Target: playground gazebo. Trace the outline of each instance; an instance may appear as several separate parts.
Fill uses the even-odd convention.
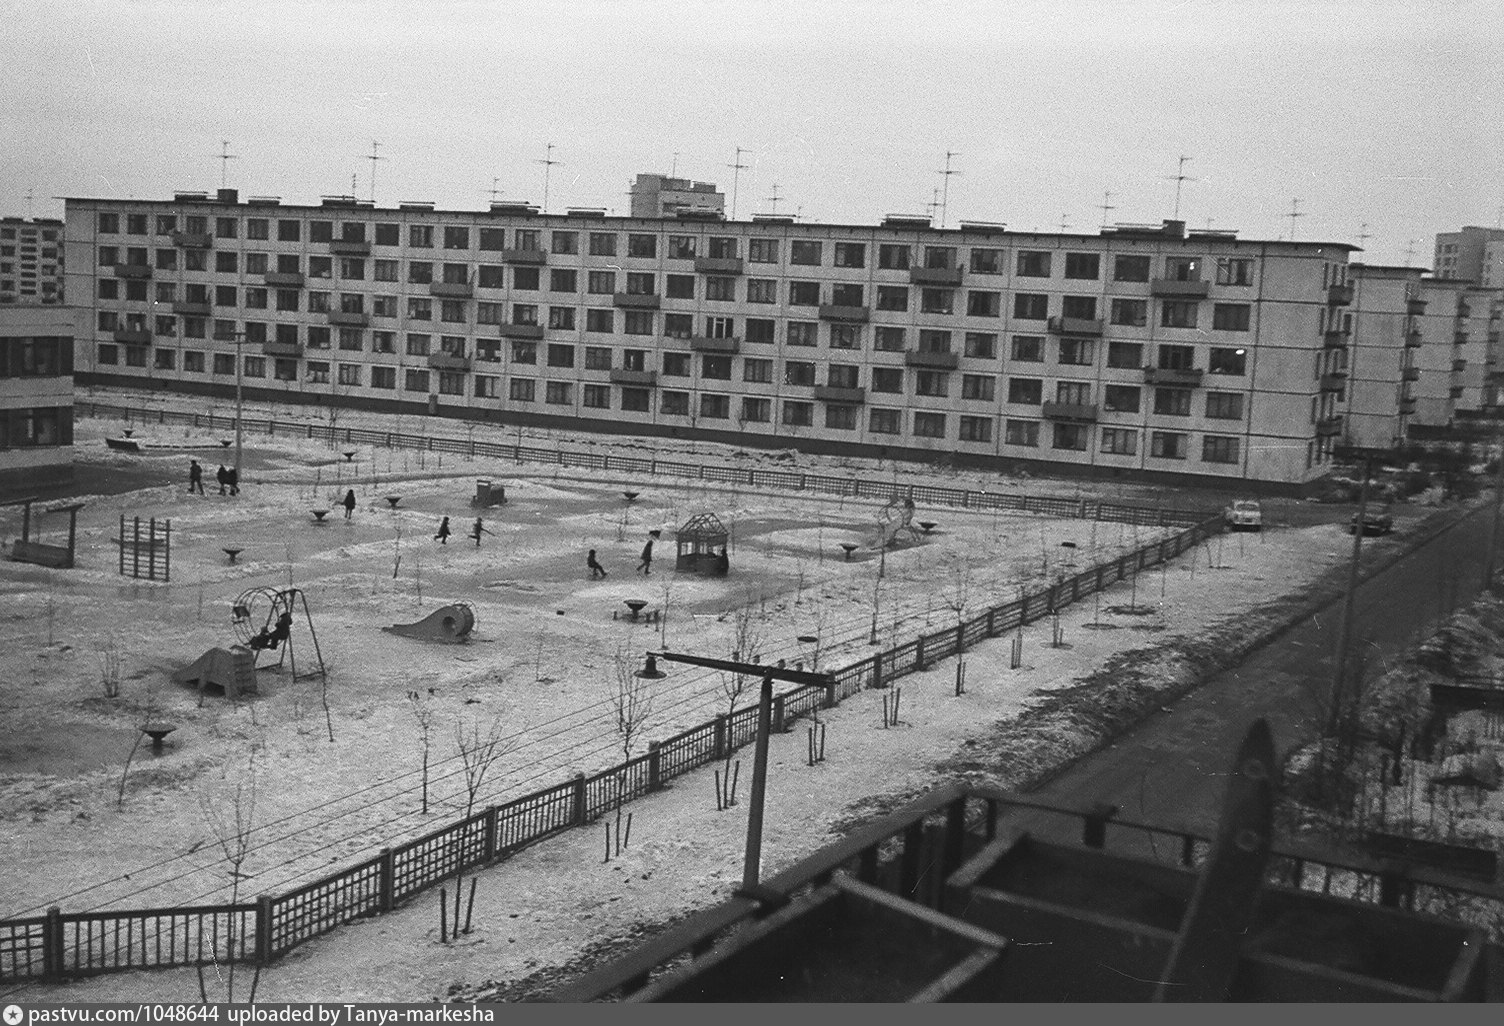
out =
[[[676,570],[693,572],[710,575],[724,575],[727,571],[727,561],[725,551],[728,536],[725,528],[716,516],[710,513],[701,513],[690,518],[676,531]]]

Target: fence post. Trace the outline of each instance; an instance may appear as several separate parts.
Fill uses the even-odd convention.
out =
[[[395,907],[395,857],[392,849],[388,847],[380,850],[379,886],[380,894],[379,900],[381,912],[390,911]]]
[[[781,733],[785,731],[785,696],[781,694],[774,697],[773,706],[773,731]]]
[[[823,707],[827,709],[834,708],[838,703],[836,687],[834,679],[824,685],[824,700]]]
[[[649,742],[648,751],[648,788],[650,792],[662,789],[660,749],[660,742]]]
[[[925,643],[926,639],[924,635],[920,635],[916,642],[916,646],[915,669],[921,671],[926,670],[925,655]]]
[[[870,688],[879,688],[883,686],[882,675],[882,662],[883,654],[880,652],[874,657],[872,678]]]
[[[271,949],[272,941],[272,896],[263,893],[256,900],[257,917],[256,922],[254,955],[256,964],[261,965],[269,964],[274,956]]]
[[[61,909],[57,906],[50,906],[47,911],[43,937],[43,979],[54,980],[64,975],[64,940],[61,919]]]
[[[728,736],[728,717],[724,714],[718,714],[714,722],[714,755],[716,759],[722,758],[727,754]]]
[[[488,862],[495,858],[497,852],[498,816],[499,810],[497,806],[493,805],[487,808],[485,812],[484,833],[484,861]]]
[[[587,800],[586,789],[586,776],[582,773],[578,773],[574,780],[574,800],[573,821],[576,826],[583,825],[586,821],[586,804]]]
[[[988,610],[986,631],[989,638],[996,636],[995,622],[998,609],[994,606]]]

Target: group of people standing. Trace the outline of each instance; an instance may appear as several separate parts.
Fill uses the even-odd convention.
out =
[[[238,495],[238,468],[227,468],[221,464],[218,468],[216,475],[219,486],[219,495]],[[189,494],[206,494],[203,484],[203,470],[196,460],[191,460],[189,474]]]

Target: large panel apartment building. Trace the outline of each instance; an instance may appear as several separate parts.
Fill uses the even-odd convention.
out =
[[[1344,428],[1330,374],[1346,363],[1349,245],[1239,240],[1232,232],[1187,232],[1181,222],[1104,229],[1099,235],[1022,233],[980,223],[938,231],[923,218],[888,217],[878,226],[797,223],[790,218],[619,218],[583,211],[544,216],[528,206],[497,204],[488,211],[441,211],[423,203],[382,210],[346,197],[298,207],[224,191],[157,201],[71,199],[66,202],[67,294],[84,309],[76,368],[81,381],[233,395],[238,356],[247,396],[584,429],[680,437],[1064,472],[1258,482],[1266,490],[1294,490],[1321,474]]]

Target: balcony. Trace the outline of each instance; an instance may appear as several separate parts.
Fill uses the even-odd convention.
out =
[[[500,337],[516,339],[543,339],[544,331],[542,326],[537,324],[500,324],[499,329]]]
[[[661,296],[654,294],[618,293],[613,294],[613,306],[620,308],[643,309],[659,309],[661,304]]]
[[[1459,345],[1466,345],[1469,341],[1469,335],[1465,332],[1458,331],[1454,335],[1454,344]]]
[[[1098,407],[1094,404],[1084,404],[1053,402],[1045,401],[1042,406],[1042,416],[1048,419],[1077,422],[1095,422],[1098,418]]]
[[[1204,280],[1188,280],[1157,278],[1151,280],[1151,295],[1158,297],[1187,298],[1204,298],[1208,296],[1210,283]]]
[[[854,404],[861,404],[865,402],[865,389],[861,387],[845,387],[829,385],[816,385],[814,391],[814,398],[831,402]]]
[[[1421,346],[1422,342],[1422,334],[1419,330],[1413,329],[1405,334],[1404,345],[1411,348],[1417,348]]]
[[[1407,300],[1406,309],[1407,314],[1415,316],[1424,315],[1427,305],[1427,301],[1423,299],[1416,299],[1412,298]]]
[[[1065,335],[1102,336],[1105,322],[1101,319],[1090,319],[1059,316],[1049,318],[1048,329],[1052,334]]]
[[[655,371],[618,368],[610,370],[609,379],[612,383],[630,386],[647,387],[652,387],[656,385],[657,375]]]
[[[1327,300],[1329,305],[1336,306],[1346,306],[1351,304],[1354,294],[1354,288],[1351,284],[1329,285]]]
[[[1349,332],[1338,329],[1325,332],[1323,342],[1325,348],[1336,349],[1344,349],[1348,346]]]
[[[905,365],[930,369],[949,370],[956,370],[959,365],[959,355],[948,351],[905,350]]]
[[[1412,398],[1402,398],[1399,402],[1398,407],[1398,411],[1401,416],[1413,415],[1416,411],[1417,407],[1416,399]]]
[[[261,344],[261,348],[264,355],[272,357],[291,358],[300,358],[303,354],[303,347],[301,343],[293,342],[286,342],[268,339]]]
[[[470,299],[473,295],[473,287],[467,283],[434,282],[429,285],[429,294],[434,297],[458,299]]]
[[[364,327],[369,324],[369,316],[362,312],[328,311],[327,316],[327,324],[339,326]]]
[[[467,356],[441,352],[429,353],[428,360],[428,366],[433,369],[455,371],[470,371],[472,360]]]
[[[175,247],[193,249],[207,249],[212,247],[212,239],[209,234],[183,231],[172,232],[171,238]]]
[[[211,309],[209,302],[178,301],[171,304],[171,309],[174,314],[196,316],[209,316]]]
[[[1333,437],[1342,434],[1343,425],[1341,416],[1333,416],[1319,420],[1316,424],[1316,437]]]
[[[305,283],[305,276],[300,272],[269,272],[263,275],[264,282],[267,286],[280,287],[302,288]]]
[[[693,351],[714,353],[735,353],[739,351],[739,339],[734,337],[721,337],[691,336],[689,340],[690,346]]]
[[[924,286],[955,287],[962,283],[963,271],[960,267],[946,268],[942,267],[937,268],[911,267],[909,280],[913,284]]]
[[[1341,392],[1345,386],[1347,376],[1345,372],[1333,372],[1322,375],[1319,380],[1319,389],[1324,392]]]
[[[541,265],[546,263],[547,255],[545,251],[538,249],[503,249],[500,254],[504,263],[513,264],[520,264]]]
[[[335,255],[352,256],[368,256],[371,251],[371,243],[361,240],[333,239],[328,244],[330,253]]]
[[[818,315],[821,320],[848,322],[865,322],[869,320],[870,312],[868,307],[862,306],[831,304],[821,304],[818,309]]]
[[[695,272],[723,275],[741,275],[743,271],[743,260],[738,258],[696,257],[694,263]]]
[[[151,343],[153,337],[151,332],[144,328],[116,328],[112,334],[113,340],[118,343],[142,345]]]
[[[1144,367],[1145,380],[1147,384],[1193,387],[1199,386],[1202,382],[1204,371],[1198,368],[1185,368],[1179,369]]]
[[[1458,373],[1465,372],[1467,365],[1466,359],[1458,359],[1453,361],[1451,369],[1453,373]]]
[[[151,266],[144,264],[132,264],[118,263],[114,265],[115,278],[126,279],[151,279],[153,272]]]

